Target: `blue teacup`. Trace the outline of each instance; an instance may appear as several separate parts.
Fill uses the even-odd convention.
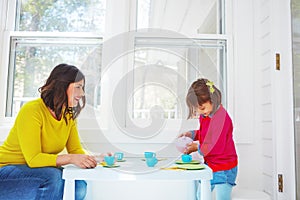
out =
[[[182,162],[187,163],[191,162],[192,160],[192,156],[188,154],[184,154],[181,156]]]
[[[113,156],[105,156],[104,159],[105,163],[109,166],[112,166],[115,162],[115,157]]]
[[[148,167],[153,167],[157,164],[158,160],[156,157],[148,157],[150,158],[146,158],[146,163]]]
[[[156,153],[152,152],[144,152],[144,155],[146,159],[149,158],[156,157]]]
[[[123,160],[124,154],[125,153],[120,152],[116,152],[114,155],[117,160],[118,161],[119,161]]]

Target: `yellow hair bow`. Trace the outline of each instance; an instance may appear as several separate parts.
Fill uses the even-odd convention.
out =
[[[211,81],[207,81],[206,85],[209,87],[209,90],[211,94],[213,94],[215,90],[213,86],[215,84]]]

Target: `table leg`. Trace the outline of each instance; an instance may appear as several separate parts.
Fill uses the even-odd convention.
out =
[[[210,180],[201,180],[201,200],[210,200],[212,199],[212,195],[211,188]]]
[[[67,179],[66,181],[65,179],[64,187],[64,191],[63,200],[74,200],[75,198],[75,180],[71,180]]]

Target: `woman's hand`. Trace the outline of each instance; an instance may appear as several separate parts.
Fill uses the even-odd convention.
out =
[[[82,168],[95,168],[97,166],[97,162],[94,156],[82,154],[70,154],[72,159],[72,164],[74,164],[79,167]]]
[[[193,152],[198,151],[198,144],[195,142],[191,142],[191,143],[187,145],[184,151],[185,154],[189,154]]]
[[[94,156],[83,154],[64,154],[62,155],[58,155],[56,162],[57,166],[60,166],[68,164],[73,164],[81,168],[94,168],[97,166],[97,162]]]

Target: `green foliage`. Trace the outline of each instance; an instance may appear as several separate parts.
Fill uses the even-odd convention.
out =
[[[101,1],[83,0],[38,0],[40,1],[32,0],[22,1],[20,15],[20,19],[19,30],[24,31],[44,31],[51,32],[55,31],[64,32],[94,32],[103,31],[103,24],[99,24],[100,19],[104,17],[104,13],[105,9],[103,4]]]

